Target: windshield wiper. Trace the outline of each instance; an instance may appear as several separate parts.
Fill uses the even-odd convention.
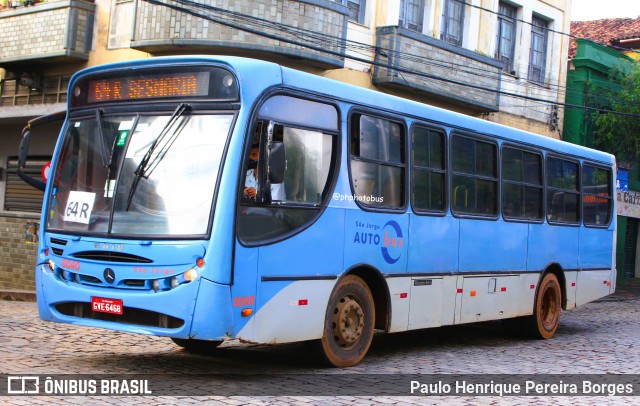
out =
[[[191,108],[187,103],[181,103],[173,113],[169,120],[162,129],[159,134],[150,146],[134,172],[135,176],[133,180],[127,201],[125,211],[129,210],[133,197],[141,178],[147,179],[159,164],[175,141],[180,133],[179,131],[169,131],[184,113]],[[163,145],[155,156],[153,156],[156,149],[159,145]]]
[[[111,148],[109,155],[109,160],[105,166],[107,173],[107,178],[105,188],[105,198],[107,199],[111,198],[113,190],[110,184],[111,180],[111,176],[115,162],[114,161],[119,140],[119,135],[116,135],[113,140]],[[133,123],[131,124],[130,133],[134,132],[140,117],[140,115],[138,115],[133,119]]]

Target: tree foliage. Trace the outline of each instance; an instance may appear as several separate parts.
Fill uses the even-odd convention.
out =
[[[599,111],[592,114],[592,119],[595,126],[595,147],[615,155],[618,161],[628,162],[634,164],[640,162],[640,64],[634,64],[631,70],[613,69],[610,76],[613,86],[606,88],[600,87],[597,91],[598,108],[614,111],[610,112]]]

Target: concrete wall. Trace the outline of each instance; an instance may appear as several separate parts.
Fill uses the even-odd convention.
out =
[[[480,110],[498,111],[498,92],[500,88],[500,73],[502,64],[489,57],[457,47],[452,46],[440,40],[405,29],[396,27],[384,27],[377,30],[378,45],[382,48],[390,50],[388,58],[383,55],[376,58],[376,62],[387,63],[389,67],[374,67],[373,82],[380,85],[391,83],[416,88],[445,99],[474,107]],[[402,55],[429,55],[429,61],[408,59]],[[393,69],[398,66],[430,76],[430,77],[415,75]],[[394,57],[394,52],[399,52],[400,56]]]
[[[59,57],[69,57],[81,59],[88,59],[88,55],[91,45],[95,5],[89,2],[76,0],[68,1],[55,1],[48,3],[40,3],[34,6],[5,11],[0,14],[0,58],[1,62],[30,60],[37,59]]]
[[[344,59],[340,56],[332,55],[316,50],[245,31],[225,24],[233,24],[248,29],[253,28],[271,35],[290,39],[343,55],[347,26],[348,8],[330,1],[305,0],[299,1],[246,0],[230,2],[222,0],[204,0],[200,3],[211,8],[192,9],[213,19],[212,21],[167,7],[162,7],[141,1],[136,3],[132,48],[159,53],[176,51],[176,46],[185,47],[207,47],[209,53],[218,51],[227,54],[240,54],[244,51],[266,52],[306,58],[310,62],[315,62],[340,67],[344,65]],[[301,32],[289,32],[277,23],[299,28],[342,40],[337,42],[313,38]],[[251,17],[269,21],[268,25],[258,27]],[[238,13],[249,16],[243,19],[228,13]]]

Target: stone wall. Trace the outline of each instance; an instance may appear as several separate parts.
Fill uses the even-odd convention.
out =
[[[7,291],[20,290],[35,291],[35,267],[37,255],[37,245],[26,243],[27,222],[39,223],[39,216],[37,215],[3,213],[0,217],[0,257],[0,291]]]

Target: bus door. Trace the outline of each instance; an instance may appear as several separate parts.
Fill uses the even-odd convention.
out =
[[[241,338],[262,342],[284,342],[320,338],[328,299],[343,265],[342,251],[343,245],[344,216],[340,210],[327,208],[333,178],[336,174],[338,142],[338,120],[336,108],[323,103],[278,95],[268,99],[261,109],[245,155],[243,170],[245,176],[238,214],[234,278],[234,292],[240,292],[239,287],[244,286],[247,292],[252,289],[255,317],[237,331]],[[243,272],[247,279],[241,280]]]

